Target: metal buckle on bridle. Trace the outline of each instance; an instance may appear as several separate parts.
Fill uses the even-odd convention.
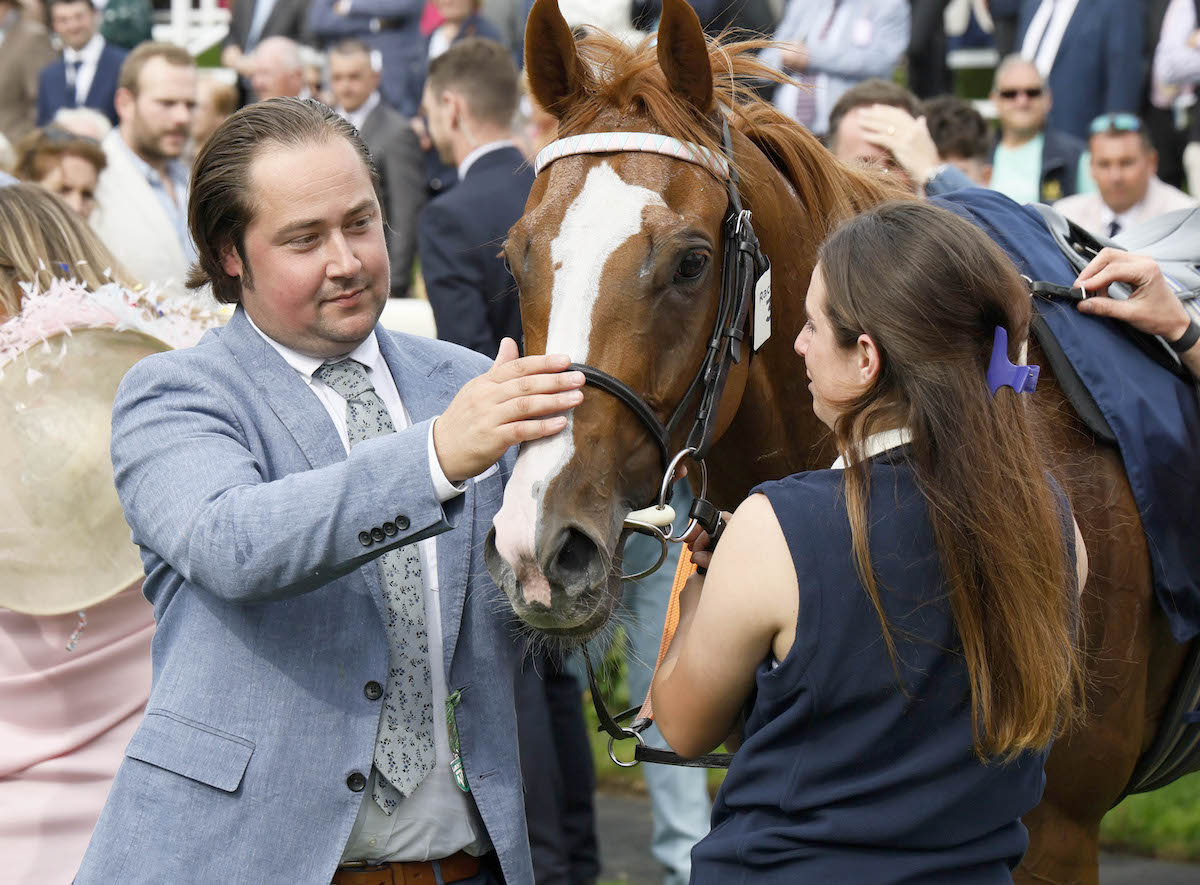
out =
[[[624,524],[626,528],[659,541],[661,545],[660,555],[654,565],[635,574],[622,574],[622,580],[638,580],[655,572],[664,563],[669,552],[669,544],[683,542],[699,523],[693,516],[684,529],[678,536],[671,531],[676,513],[669,505],[673,492],[673,487],[680,465],[684,459],[695,455],[695,447],[687,447],[677,453],[668,463],[660,488],[656,504],[630,513],[625,517]],[[708,476],[706,462],[697,459],[701,477],[701,489],[699,498],[703,499],[707,494]]]

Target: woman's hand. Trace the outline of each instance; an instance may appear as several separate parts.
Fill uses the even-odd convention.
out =
[[[698,567],[707,570],[711,560],[712,552],[710,548],[711,540],[709,534],[698,525],[683,539],[691,551],[690,561]],[[720,519],[727,524],[734,514],[727,511],[721,511]]]

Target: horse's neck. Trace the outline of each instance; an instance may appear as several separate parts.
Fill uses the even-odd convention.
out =
[[[794,342],[805,321],[804,302],[818,247],[825,234],[821,220],[809,218],[789,184],[778,171],[774,199],[756,202],[750,194],[755,230],[772,265],[772,334],[761,350],[753,355],[746,387],[733,422],[713,448],[709,460],[714,502],[730,510],[758,483],[805,470],[828,467],[835,456],[830,433],[813,412],[803,360],[794,351]]]

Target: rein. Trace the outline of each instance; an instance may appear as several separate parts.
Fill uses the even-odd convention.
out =
[[[657,539],[663,547],[657,565],[636,575],[622,575],[625,580],[643,577],[657,569],[665,559],[669,542],[681,542],[697,525],[709,533],[714,545],[723,527],[719,509],[706,500],[707,470],[704,460],[713,444],[720,401],[732,365],[741,362],[747,327],[755,327],[754,303],[760,291],[766,291],[766,300],[759,309],[767,312],[757,325],[769,329],[769,259],[763,254],[751,223],[751,212],[742,206],[728,120],[722,118],[723,157],[700,145],[657,134],[625,132],[591,133],[557,140],[539,152],[534,162],[535,176],[561,157],[590,153],[651,152],[701,166],[725,184],[729,203],[723,226],[724,241],[721,289],[716,320],[702,361],[687,390],[664,425],[641,395],[615,376],[585,364],[573,363],[569,368],[582,373],[587,382],[623,402],[645,427],[659,452],[664,474],[656,503],[628,515],[625,528]],[[605,705],[594,676],[592,664],[585,647],[584,653],[591,695],[602,729],[609,734],[609,758],[625,768],[643,761],[699,767],[728,767],[729,754],[712,754],[689,761],[672,752],[645,747],[641,733],[652,724],[647,703],[612,716]],[[689,457],[701,467],[702,487],[691,508],[689,525],[679,537],[670,533],[670,521],[656,515],[668,512],[671,490],[680,462]],[[672,456],[671,440],[694,403],[698,409],[683,448]],[[620,762],[612,751],[615,740],[637,739],[634,762]],[[628,727],[619,723],[644,710]],[[767,335],[763,334],[750,350],[750,357]]]

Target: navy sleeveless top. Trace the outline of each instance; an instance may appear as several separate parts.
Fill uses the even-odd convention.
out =
[[[907,694],[900,692],[875,609],[856,574],[840,470],[805,472],[755,488],[770,500],[790,549],[798,577],[800,604],[795,643],[778,667],[765,661],[756,674],[756,692],[747,715],[745,737],[714,804],[711,833],[693,848],[692,885],[838,885],[842,883],[976,885],[1008,883],[1027,846],[1027,833],[1019,818],[1038,804],[1043,790],[1045,752],[1027,753],[1008,765],[981,763],[973,753],[968,679],[946,593],[926,504],[907,465],[894,452],[872,459],[869,510],[870,551],[882,602],[888,615]],[[1073,557],[1073,530],[1067,543]]]

